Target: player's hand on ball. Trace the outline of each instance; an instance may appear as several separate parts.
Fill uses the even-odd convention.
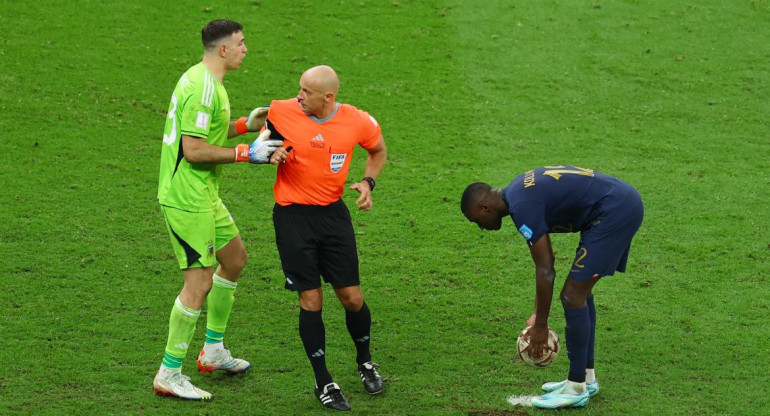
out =
[[[528,331],[530,344],[528,348],[529,352],[536,357],[540,357],[543,350],[547,348],[548,334],[548,327],[536,326],[533,325]]]
[[[283,140],[269,140],[270,130],[265,129],[249,147],[249,162],[256,164],[265,164],[270,163],[270,159],[277,148],[283,145]]]
[[[519,356],[521,360],[536,367],[544,367],[549,365],[557,358],[559,351],[559,342],[558,335],[550,327],[538,328],[534,327],[527,327],[519,334],[517,342],[517,348]],[[534,340],[544,335],[545,335],[545,341],[541,342]]]
[[[249,131],[258,131],[265,123],[266,117],[269,110],[269,106],[264,107],[258,107],[252,110],[246,121],[246,125]]]

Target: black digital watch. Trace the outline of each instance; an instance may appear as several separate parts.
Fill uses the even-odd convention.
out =
[[[370,191],[373,191],[375,188],[376,183],[374,179],[371,177],[370,177],[367,176],[362,179],[365,181],[369,184],[370,188]]]

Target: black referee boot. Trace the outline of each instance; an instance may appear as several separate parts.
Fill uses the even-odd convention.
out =
[[[358,366],[359,373],[361,377],[364,386],[367,392],[372,395],[380,393],[383,388],[383,381],[377,370],[378,364],[377,364],[370,361]]]
[[[351,408],[347,400],[341,392],[339,386],[335,383],[330,383],[322,388],[315,388],[315,394],[324,406],[331,409],[342,411],[349,411]]]

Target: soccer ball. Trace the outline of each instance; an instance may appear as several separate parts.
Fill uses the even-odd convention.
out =
[[[548,349],[544,351],[541,357],[535,357],[525,350],[529,345],[529,337],[528,330],[531,328],[528,326],[518,335],[517,346],[519,356],[522,361],[536,367],[545,367],[549,365],[557,358],[559,350],[559,339],[557,334],[550,326],[548,329],[549,334],[548,339]]]

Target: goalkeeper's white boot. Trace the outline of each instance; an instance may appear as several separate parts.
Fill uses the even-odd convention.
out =
[[[177,397],[181,399],[190,400],[207,401],[213,399],[213,394],[196,387],[189,382],[189,377],[181,374],[181,371],[171,371],[161,369],[157,373],[153,382],[153,389],[156,395]]]
[[[219,370],[228,372],[232,374],[242,373],[251,368],[251,364],[243,359],[233,358],[229,350],[223,348],[215,353],[206,353],[204,348],[200,353],[197,362],[197,366],[200,371],[204,373],[212,373],[215,371]]]

